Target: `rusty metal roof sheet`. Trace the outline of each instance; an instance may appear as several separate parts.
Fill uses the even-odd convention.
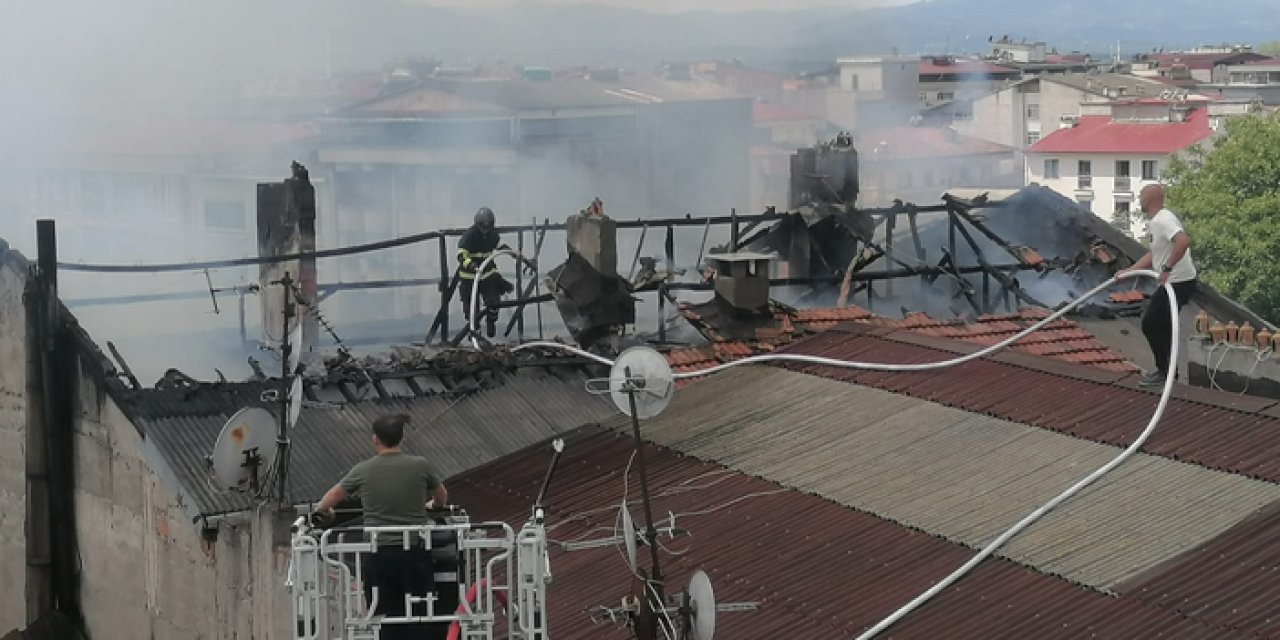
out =
[[[354,463],[372,455],[368,426],[377,415],[402,412],[411,416],[410,427],[403,448],[428,458],[444,478],[485,463],[555,434],[617,415],[608,399],[585,393],[583,373],[552,372],[536,366],[512,372],[494,387],[456,398],[442,395],[375,400],[343,405],[307,404],[292,435],[290,490],[294,501],[316,501]],[[184,488],[191,493],[200,512],[206,515],[246,509],[252,503],[247,495],[219,491],[212,485],[204,457],[209,455],[224,424],[240,407],[265,406],[259,397],[266,386],[259,383],[202,386],[198,391],[143,391],[134,403],[125,402],[123,407],[176,473]]]
[[[1211,542],[1124,588],[1122,592],[1149,605],[1180,613],[1187,612],[1216,626],[1231,628],[1256,637],[1280,637],[1280,612],[1275,603],[1280,593],[1280,512],[1273,510],[1241,524]]]
[[[683,389],[666,412],[644,424],[644,435],[656,443],[977,548],[1067,487],[1119,454],[1118,448],[880,390],[771,367],[753,367],[728,371]],[[1192,549],[1280,498],[1280,486],[1141,453],[1011,541],[996,553],[1046,572],[1104,590]]]
[[[826,377],[872,387],[973,412],[1051,430],[1083,439],[1126,447],[1142,430],[1154,409],[1158,392],[1137,387],[1135,377],[1010,352],[933,373],[901,374],[810,366],[789,367]],[[1163,421],[1143,449],[1147,453],[1268,481],[1280,481],[1280,403],[1264,398],[1247,397],[1178,384]],[[847,324],[792,346],[787,351],[837,358],[897,362],[925,362],[971,350],[967,345],[903,332],[882,333]]]
[[[760,601],[760,611],[718,615],[717,637],[741,639],[774,638],[845,638],[861,632],[971,557],[973,550],[826,500],[650,445],[646,449],[656,514],[677,513],[677,524],[693,534],[663,544],[680,556],[664,552],[662,560],[670,591],[680,590],[696,568],[710,573],[719,602]],[[889,630],[884,637],[933,639],[1002,638],[1227,638],[1243,636],[1209,625],[1187,614],[1148,605],[1136,598],[1109,596],[1001,559],[991,559]],[[572,435],[548,495],[550,538],[561,541],[609,537],[623,493],[623,471],[633,448],[630,439],[608,431],[586,430]],[[609,547],[568,553],[552,544],[551,557],[554,579],[548,594],[553,638],[568,640],[630,637],[612,625],[592,625],[588,611],[595,606],[616,606],[622,596],[639,592],[618,551]],[[526,516],[548,461],[547,451],[537,446],[450,480],[451,497],[479,518],[520,523]],[[637,498],[636,479],[631,478],[631,498]]]

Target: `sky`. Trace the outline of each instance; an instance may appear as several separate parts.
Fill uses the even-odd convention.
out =
[[[781,11],[812,7],[829,6],[848,8],[863,8],[907,4],[916,0],[689,0],[539,0],[535,2],[525,2],[521,0],[425,0],[425,4],[455,7],[500,7],[515,4],[553,4],[572,5],[593,4],[625,7],[666,13],[701,10],[724,11],[773,10]]]

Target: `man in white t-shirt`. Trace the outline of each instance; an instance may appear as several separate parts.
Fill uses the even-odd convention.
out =
[[[1163,286],[1167,281],[1173,286],[1179,311],[1185,306],[1197,288],[1197,271],[1191,258],[1189,237],[1176,215],[1164,206],[1164,188],[1154,184],[1143,188],[1140,194],[1141,210],[1147,218],[1150,235],[1150,250],[1132,266],[1122,271],[1152,269],[1161,273],[1158,282],[1160,286],[1152,296],[1142,318],[1142,330],[1152,350],[1156,367],[1144,376],[1140,383],[1144,386],[1157,386],[1163,384],[1170,365],[1169,359],[1172,336],[1172,328],[1166,291]]]

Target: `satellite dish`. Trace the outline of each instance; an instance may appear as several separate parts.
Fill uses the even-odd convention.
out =
[[[687,591],[689,603],[692,611],[691,616],[691,629],[694,640],[712,640],[714,636],[717,606],[712,585],[708,576],[704,571],[698,570],[691,578]]]
[[[620,515],[622,522],[622,530],[623,540],[626,550],[627,560],[631,571],[634,573],[637,567],[637,546],[636,531],[633,520],[631,516],[624,499],[620,509]]]
[[[297,424],[303,405],[303,378],[300,376],[295,376],[292,383],[288,401],[288,424],[291,429]]]
[[[255,489],[256,476],[274,462],[276,451],[274,442],[276,426],[276,418],[266,409],[253,407],[240,410],[225,424],[208,459],[217,483],[222,489],[241,491]]]
[[[290,352],[287,370],[291,374],[297,371],[298,366],[301,361],[303,346],[303,332],[301,323],[295,323],[289,333],[289,338]]]
[[[672,371],[664,356],[651,347],[631,347],[618,356],[611,369],[609,380],[609,392],[616,406],[626,415],[632,414],[628,389],[635,389],[636,419],[646,419],[658,415],[670,404],[674,387]]]

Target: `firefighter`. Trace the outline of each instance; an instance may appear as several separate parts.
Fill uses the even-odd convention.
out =
[[[509,249],[501,240],[495,229],[495,215],[489,207],[481,207],[475,215],[474,223],[460,238],[457,251],[459,263],[460,297],[464,307],[464,316],[473,330],[478,328],[478,322],[473,324],[470,316],[472,292],[478,281],[480,303],[479,308],[486,320],[486,336],[495,338],[498,313],[497,305],[503,296],[513,291],[514,287],[498,273],[496,261],[489,264],[483,273],[476,273],[483,263],[495,250]]]

